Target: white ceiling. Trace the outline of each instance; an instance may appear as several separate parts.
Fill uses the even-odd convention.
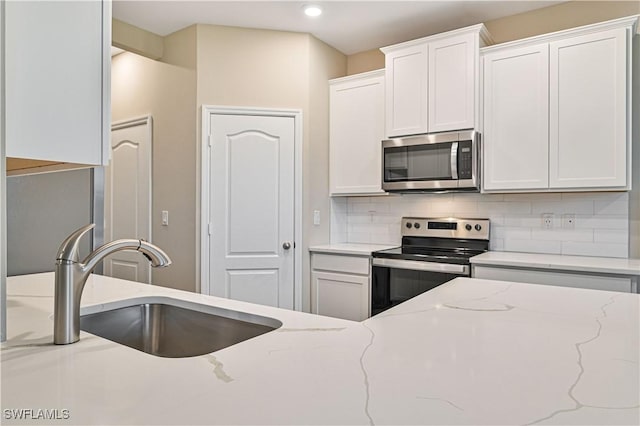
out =
[[[127,1],[113,0],[113,17],[162,36],[167,35],[195,23],[211,24],[309,33],[346,54],[352,54],[433,34],[557,4],[563,1],[464,1],[460,0],[440,1],[425,0],[419,1],[336,1],[332,0],[316,1],[245,1],[241,0],[231,1],[203,0],[198,1],[134,0]],[[320,5],[324,12],[319,18],[308,18],[303,13],[303,6],[311,3]]]

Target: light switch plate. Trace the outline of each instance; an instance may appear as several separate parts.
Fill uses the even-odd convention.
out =
[[[313,224],[316,225],[320,225],[320,211],[318,210],[314,210],[313,213]]]
[[[169,222],[169,212],[165,210],[164,210],[161,212],[162,216],[161,222],[162,226],[168,226]]]

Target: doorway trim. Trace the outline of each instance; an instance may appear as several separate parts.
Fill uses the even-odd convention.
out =
[[[209,274],[210,269],[209,228],[210,183],[211,171],[209,162],[210,136],[211,130],[209,116],[214,115],[231,115],[254,116],[287,117],[294,118],[294,242],[294,310],[302,311],[302,217],[302,157],[303,136],[302,127],[302,109],[280,109],[253,107],[242,107],[207,105],[203,105],[201,119],[201,158],[200,205],[200,293],[210,295]]]

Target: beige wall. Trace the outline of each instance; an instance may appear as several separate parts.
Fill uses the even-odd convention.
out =
[[[197,105],[223,105],[298,108],[305,107],[308,101],[307,81],[308,77],[308,47],[306,34],[208,25],[197,25]]]
[[[376,49],[358,53],[348,56],[347,74],[350,75],[385,68],[385,58],[383,53],[378,49]]]
[[[309,287],[310,273],[308,245],[329,242],[328,153],[328,79],[346,75],[346,56],[307,34],[209,25],[197,25],[197,105],[215,105],[294,109],[302,109],[303,119],[303,236],[301,251],[303,255],[303,308],[309,311]],[[312,224],[313,210],[320,210],[322,219],[320,227]]]
[[[304,311],[310,311],[310,257],[307,250],[309,245],[328,243],[330,239],[329,159],[329,95],[328,80],[339,77],[344,76],[346,72],[346,56],[310,35],[309,40],[309,102],[306,127],[308,136],[305,140],[303,167],[304,171],[303,208],[303,305]],[[313,225],[313,210],[319,210],[321,215],[320,225]]]
[[[112,71],[113,121],[151,113],[154,119],[154,241],[168,252],[175,263],[165,270],[154,272],[154,282],[163,285],[173,285],[195,292],[196,274],[199,263],[199,214],[200,114],[202,105],[213,105],[299,109],[303,114],[303,238],[301,250],[303,254],[303,306],[309,310],[309,266],[308,245],[329,242],[328,153],[328,79],[346,75],[346,56],[308,34],[205,25],[195,25],[165,38],[162,62],[150,60],[136,55],[125,53],[114,58]],[[170,210],[170,227],[159,226],[159,210]],[[312,224],[313,210],[320,210],[322,221],[318,227]]]
[[[575,27],[632,15],[640,14],[640,1],[571,1],[557,5],[485,22],[486,26],[496,43],[500,43]],[[348,56],[348,75],[384,68],[384,56],[377,48],[367,51],[358,53]]]
[[[163,57],[164,42],[163,37],[118,20],[112,19],[112,45],[128,51],[153,59],[159,59]]]
[[[640,1],[573,1],[557,5],[503,18],[485,22],[485,23],[495,42],[499,43],[571,28],[631,15],[640,14]]]
[[[152,60],[132,53],[124,53],[112,58],[112,120],[117,121],[149,114],[153,116],[153,202],[152,233],[153,242],[162,247],[174,261],[171,267],[153,270],[153,284],[195,291],[196,249],[194,238],[195,233],[196,175],[196,116],[195,69]],[[190,27],[166,38],[165,57],[176,62],[187,62],[191,45],[195,51],[195,27]],[[170,215],[169,226],[160,226],[160,210],[168,210]]]

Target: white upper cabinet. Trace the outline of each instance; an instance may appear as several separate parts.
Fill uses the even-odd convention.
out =
[[[108,137],[110,129],[110,82],[111,2],[90,1],[56,2],[6,1],[6,157],[95,165],[107,164],[108,159]]]
[[[638,17],[629,17],[490,47],[481,51],[483,67],[483,192],[620,190],[629,190],[631,183],[631,43]]]
[[[330,195],[365,195],[386,194],[381,188],[381,143],[384,138],[384,70],[380,70],[332,80],[330,82]]]
[[[386,133],[388,137],[424,133],[428,132],[427,123],[428,86],[427,75],[428,47],[426,43],[412,45],[396,49],[385,54],[386,88],[386,104],[385,108],[386,124]]]
[[[505,50],[485,55],[483,59],[484,67],[484,127],[483,132],[484,146],[483,154],[484,173],[484,190],[517,189],[546,189],[548,185],[548,80],[548,44],[527,47]]]
[[[473,26],[387,47],[381,49],[385,55],[386,85],[385,113],[386,117],[386,136],[391,137],[464,129],[476,128],[478,123],[479,97],[479,47],[490,44],[491,39],[483,24]]]
[[[615,187],[625,187],[627,183],[627,155],[628,143],[627,101],[630,88],[628,79],[627,40],[626,28],[619,28],[550,43],[550,184],[550,188]]]
[[[479,50],[477,33],[469,33],[437,40],[429,43],[428,80],[428,132],[437,132],[462,129],[470,129],[475,127],[475,119],[478,81],[477,76]]]

